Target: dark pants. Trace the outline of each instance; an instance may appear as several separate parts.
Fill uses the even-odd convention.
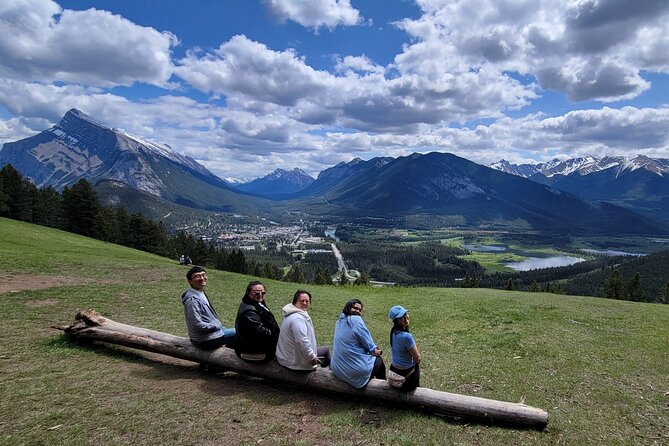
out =
[[[371,375],[371,378],[375,378],[385,380],[386,378],[386,369],[385,365],[381,356],[376,356]]]
[[[391,363],[390,370],[402,376],[406,377],[404,384],[398,390],[405,392],[411,391],[420,386],[420,369],[417,363],[413,368],[405,369],[401,369],[394,367]]]
[[[317,356],[320,361],[320,366],[323,367],[329,367],[331,358],[329,348],[324,346],[318,346],[317,349]]]

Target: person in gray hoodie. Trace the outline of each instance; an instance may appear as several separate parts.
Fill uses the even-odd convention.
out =
[[[233,348],[235,339],[235,329],[223,327],[204,290],[208,279],[205,269],[195,265],[186,274],[190,287],[181,297],[184,308],[185,319],[191,343],[197,347],[208,350],[214,349],[224,346]]]
[[[281,327],[275,356],[280,365],[295,370],[312,370],[319,365],[327,367],[330,361],[329,347],[317,346],[313,323],[308,313],[311,303],[311,294],[304,290],[299,290],[294,294],[292,302],[284,306],[282,310],[284,318]]]

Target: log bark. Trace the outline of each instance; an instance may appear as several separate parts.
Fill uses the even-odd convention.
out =
[[[311,372],[296,372],[283,367],[274,361],[269,363],[257,364],[245,361],[237,357],[233,350],[226,348],[207,351],[194,347],[187,338],[124,324],[105,318],[92,309],[76,314],[75,322],[71,325],[53,327],[64,331],[73,340],[96,341],[114,344],[158,353],[178,358],[215,365],[224,370],[280,382],[301,388],[305,388],[391,404],[404,408],[412,408],[440,414],[488,422],[540,429],[544,429],[548,422],[548,413],[540,409],[524,405],[446,392],[420,387],[413,392],[403,393],[396,390],[383,380],[373,379],[362,389],[356,389],[334,377],[329,368],[319,368]]]

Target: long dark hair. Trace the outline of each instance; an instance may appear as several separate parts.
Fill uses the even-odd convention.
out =
[[[393,319],[393,326],[390,331],[390,344],[392,348],[394,334],[400,332],[410,332],[408,325],[406,326],[400,326],[399,321],[403,318],[395,318],[397,319]]]
[[[360,304],[362,308],[363,305],[361,301],[357,299],[350,299],[345,305],[342,311],[344,315],[349,316],[353,314],[351,311],[352,307],[357,304]]]

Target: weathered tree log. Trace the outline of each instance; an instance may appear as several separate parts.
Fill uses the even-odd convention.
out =
[[[543,429],[548,424],[548,414],[543,410],[525,405],[451,393],[420,387],[413,392],[403,393],[393,388],[383,380],[373,379],[362,389],[358,390],[334,377],[329,368],[319,368],[311,372],[298,372],[287,369],[275,362],[256,364],[239,359],[231,349],[221,348],[211,351],[207,351],[194,347],[188,339],[160,332],[119,323],[104,317],[92,309],[76,314],[75,324],[67,326],[53,327],[64,331],[73,340],[100,341],[154,352],[178,358],[214,365],[224,370],[285,383],[302,388],[307,388],[393,404],[401,407],[418,409],[445,415],[496,423]]]

